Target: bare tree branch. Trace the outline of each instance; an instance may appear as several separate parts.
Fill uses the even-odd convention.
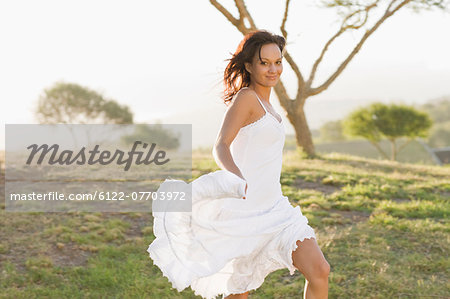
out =
[[[325,53],[327,52],[328,48],[333,42],[333,41],[343,33],[347,30],[341,27],[338,31],[325,45],[320,55],[315,62],[311,70],[307,84],[308,88],[312,83],[315,77],[315,76],[317,69],[323,58]]]
[[[304,90],[305,84],[303,76],[299,68],[295,62],[292,58],[287,50],[285,50],[284,55],[285,58],[288,63],[296,75],[298,79],[298,88],[297,92],[296,99],[301,98],[302,94],[302,91],[304,94]],[[281,31],[283,36],[287,41],[287,32],[285,29],[285,27],[287,20],[289,8],[290,0],[286,0],[286,5],[283,19],[282,23],[280,27],[280,31]]]
[[[240,23],[240,20],[235,18],[228,10],[215,0],[210,0],[210,3],[226,17],[234,26],[239,27]]]
[[[301,98],[305,90],[304,91],[305,84],[303,76],[299,68],[288,52],[289,51],[285,50],[284,56],[286,60],[289,64],[296,75],[298,79],[298,88],[297,92],[296,99]],[[287,32],[285,29],[285,27],[287,20],[289,8],[290,0],[286,0],[286,3],[284,15],[280,29],[284,38],[287,40]]]
[[[287,40],[287,31],[285,30],[285,26],[287,21],[288,13],[289,8],[290,0],[286,0],[286,3],[284,15],[280,29],[284,38]]]
[[[402,7],[413,0],[405,0],[403,1],[393,9],[391,11],[390,9],[397,0],[392,0],[382,17],[368,30],[366,32],[362,37],[360,41],[352,51],[349,55],[338,68],[323,84],[316,88],[312,88],[309,92],[309,96],[315,95],[323,91],[328,88],[333,81],[339,76],[349,63],[359,51],[364,43],[371,34],[376,31],[383,22],[390,17]]]
[[[244,22],[245,18],[249,21],[250,27],[248,31],[255,30],[257,29],[253,19],[248,11],[244,2],[244,0],[235,0],[236,7],[237,7],[240,14],[240,19],[244,28],[247,28]]]
[[[370,143],[375,146],[382,155],[384,157],[388,160],[390,160],[390,158],[382,149],[378,143],[373,141],[369,140]]]
[[[300,70],[295,62],[290,55],[286,49],[284,55],[284,56],[286,60],[289,64],[292,69],[296,75],[298,79],[298,89],[297,93],[296,98],[300,97],[301,93],[303,90],[305,84],[304,79]]]
[[[379,0],[378,0],[364,7],[364,9],[359,9],[347,15],[343,20],[340,28],[331,38],[324,46],[320,55],[314,63],[307,83],[308,89],[312,85],[317,69],[329,47],[337,38],[349,29],[355,30],[359,29],[366,24],[370,10],[376,7]],[[353,16],[358,15],[358,20],[351,24],[346,24]],[[362,22],[359,14],[364,13],[364,17]]]
[[[359,9],[350,14],[345,17],[341,25],[341,27],[347,28],[350,29],[358,29],[365,25],[367,21],[370,10],[376,7],[379,1],[380,0],[376,0],[376,1],[364,7],[364,9]],[[347,23],[351,18],[355,16],[355,15],[358,16],[358,20],[356,21],[352,24],[347,24]],[[361,22],[361,13],[365,14],[364,15],[364,18]],[[360,22],[359,24],[357,23]]]
[[[391,7],[395,4],[395,2],[399,1],[397,0],[392,0],[389,4],[386,10],[387,11],[389,11]]]
[[[398,148],[397,153],[398,153],[411,142],[415,139],[409,139]]]

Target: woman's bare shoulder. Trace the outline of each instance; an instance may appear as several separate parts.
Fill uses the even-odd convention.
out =
[[[244,109],[253,110],[253,109],[257,104],[257,99],[256,95],[254,91],[248,88],[241,88],[236,94],[233,99],[232,104],[234,106],[238,106],[241,108],[239,109]]]

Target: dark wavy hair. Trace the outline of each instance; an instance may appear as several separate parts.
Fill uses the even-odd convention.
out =
[[[227,104],[231,101],[236,93],[242,88],[250,86],[250,74],[245,68],[245,63],[252,63],[257,51],[261,61],[261,47],[266,44],[276,43],[280,49],[281,53],[284,53],[286,42],[285,38],[279,35],[273,34],[266,30],[257,30],[246,34],[238,46],[234,54],[232,54],[232,58],[224,60],[229,62],[224,72],[224,77],[223,81],[224,85],[224,103]]]

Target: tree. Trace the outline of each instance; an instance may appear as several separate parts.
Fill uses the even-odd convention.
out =
[[[448,123],[439,123],[434,125],[431,130],[428,140],[427,139],[429,146],[430,146],[434,148],[446,147],[450,146],[450,122],[446,122]]]
[[[444,97],[437,98],[429,101],[421,106],[420,108],[429,113],[434,123],[438,123],[449,122],[450,120],[450,96],[442,96]]]
[[[427,141],[429,145],[434,148],[445,147],[450,146],[450,96],[444,96],[429,101],[418,108],[429,114],[433,122],[433,126],[432,127]]]
[[[442,9],[447,9],[449,0],[390,0],[386,1],[378,0],[323,0],[322,3],[325,7],[337,9],[341,20],[339,28],[324,45],[313,65],[308,78],[304,77],[302,69],[296,63],[288,51],[285,52],[284,57],[294,72],[297,78],[297,94],[292,98],[288,95],[282,81],[278,82],[274,89],[281,106],[287,111],[287,117],[295,129],[297,145],[310,157],[315,156],[315,151],[310,130],[304,112],[305,100],[322,92],[328,88],[343,71],[360,50],[368,38],[388,19],[405,6],[417,11],[435,8]],[[334,72],[323,82],[318,84],[314,82],[317,70],[330,46],[345,33],[366,29],[353,49]],[[233,25],[244,35],[258,29],[245,4],[245,0],[234,0],[239,16],[235,17],[223,6],[216,0],[209,1]],[[286,0],[284,13],[280,28],[282,34],[288,41],[288,33],[286,29],[290,0]],[[369,24],[372,15],[380,15],[375,21]]]
[[[320,127],[320,140],[323,141],[333,142],[346,140],[346,136],[343,133],[342,125],[342,121],[341,120],[337,120],[335,121],[329,121],[324,124]]]
[[[416,110],[412,107],[404,105],[394,105],[396,104],[387,105],[380,103],[375,103],[366,108],[360,108],[351,113],[343,122],[344,129],[344,133],[353,136],[360,136],[366,139],[377,148],[380,153],[388,160],[389,157],[382,149],[378,143],[382,138],[388,139],[391,144],[391,160],[396,160],[397,154],[408,144],[417,137],[426,137],[431,126],[432,122],[428,114]],[[398,148],[396,141],[403,136],[409,139]]]
[[[162,124],[157,124],[150,126],[146,124],[136,124],[134,128],[134,132],[132,134],[124,136],[121,139],[122,142],[127,145],[132,144],[136,141],[140,141],[144,143],[150,144],[155,143],[160,147],[166,149],[175,149],[179,148],[180,144],[180,136],[172,131],[163,128]]]
[[[43,93],[39,98],[35,113],[36,117],[40,123],[51,124],[92,124],[96,123],[111,124],[126,124],[133,123],[133,116],[128,107],[120,105],[115,101],[110,99],[106,99],[99,93],[88,88],[72,83],[57,82],[51,88],[45,89]]]

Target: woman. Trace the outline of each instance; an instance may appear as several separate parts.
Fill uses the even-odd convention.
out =
[[[316,235],[298,206],[294,208],[282,193],[280,179],[285,132],[281,117],[274,110],[269,101],[272,87],[276,85],[283,70],[282,61],[285,39],[261,29],[246,35],[230,60],[224,74],[225,92],[225,103],[229,104],[213,150],[213,155],[221,170],[201,176],[192,182],[192,213],[154,213],[154,233],[156,238],[148,249],[151,258],[178,291],[190,286],[196,294],[206,298],[214,298],[222,293],[224,298],[247,298],[249,291],[259,288],[267,275],[275,270],[288,268],[292,276],[297,268],[306,278],[304,298],[328,298],[328,276],[330,267],[316,241]],[[170,190],[172,181],[166,180],[158,190]]]

